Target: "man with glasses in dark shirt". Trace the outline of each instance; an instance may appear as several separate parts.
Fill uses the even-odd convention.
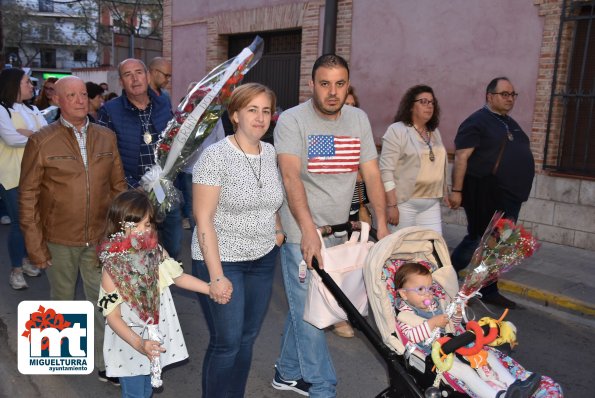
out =
[[[509,116],[518,95],[509,79],[505,77],[497,77],[490,82],[486,90],[486,104],[466,119],[459,128],[455,140],[456,151],[452,177],[452,187],[449,199],[451,208],[456,209],[460,206],[464,207],[468,222],[467,234],[451,255],[452,264],[458,272],[467,267],[484,231],[487,227],[495,211],[503,211],[506,218],[516,221],[518,217],[522,203],[528,199],[534,176],[534,161],[530,146],[530,140],[515,120]],[[481,289],[483,302],[506,308],[516,308],[516,303],[501,295],[498,290],[497,281]]]

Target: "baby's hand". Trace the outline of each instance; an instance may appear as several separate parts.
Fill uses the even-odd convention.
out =
[[[430,327],[430,329],[433,329],[437,327],[443,328],[444,327],[448,324],[449,319],[447,315],[445,314],[441,314],[433,317],[428,320],[428,324]]]
[[[167,350],[162,347],[158,341],[149,340],[143,339],[141,342],[141,353],[147,356],[150,360],[154,358],[158,358],[161,352],[165,352]]]

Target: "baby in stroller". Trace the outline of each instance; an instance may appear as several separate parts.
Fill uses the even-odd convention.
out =
[[[398,294],[396,302],[398,314],[397,319],[397,325],[400,330],[407,338],[411,344],[416,344],[421,350],[429,353],[431,348],[423,343],[430,337],[434,328],[452,329],[460,326],[462,318],[460,311],[454,316],[451,322],[440,306],[438,299],[434,296],[435,286],[432,277],[430,264],[422,261],[404,263],[397,270],[394,276],[395,288]],[[485,360],[476,370],[458,358],[454,358],[452,365],[448,372],[456,378],[464,382],[473,393],[482,398],[502,398],[516,397],[523,398],[530,397],[540,385],[540,376],[535,373],[531,374],[526,380],[516,380],[500,362],[492,352],[488,351]]]
[[[442,313],[458,294],[459,288],[457,276],[451,264],[448,248],[442,236],[434,231],[418,227],[409,227],[387,236],[372,247],[367,258],[364,277],[370,305],[377,328],[384,344],[399,356],[399,360],[421,390],[429,390],[433,385],[439,389],[438,396],[458,397],[469,396],[473,398],[486,396],[493,397],[520,397],[529,396],[537,383],[537,388],[533,393],[533,398],[563,398],[563,391],[559,384],[547,376],[535,376],[512,358],[500,350],[480,344],[473,345],[488,352],[486,360],[490,366],[479,371],[488,374],[489,383],[462,361],[452,361],[455,368],[465,368],[458,377],[442,368],[435,370],[430,347],[422,345],[431,334],[434,326],[439,326],[447,333],[460,334],[461,315],[455,313],[451,321]],[[427,274],[418,281],[415,276],[407,278],[401,275],[395,285],[395,277],[400,267],[407,263],[421,263],[425,270],[416,269],[415,274]],[[446,353],[448,345],[461,339],[457,337],[442,346]],[[418,301],[412,300],[417,291],[423,297]],[[403,268],[402,274],[407,275],[414,272]],[[491,387],[485,395],[480,387]],[[499,324],[501,332],[504,328],[504,322]],[[476,380],[477,385],[468,380]],[[497,338],[499,344],[503,339]],[[439,352],[436,358],[441,359]],[[448,339],[444,337],[436,340]]]

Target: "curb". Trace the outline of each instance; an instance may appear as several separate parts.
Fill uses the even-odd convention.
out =
[[[590,316],[595,317],[595,305],[560,294],[539,289],[520,283],[509,280],[500,279],[497,284],[501,290],[534,300],[540,302],[545,306],[553,305],[562,308],[575,312],[581,313]]]

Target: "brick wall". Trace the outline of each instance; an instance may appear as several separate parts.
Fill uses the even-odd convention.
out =
[[[557,48],[559,35],[562,35],[558,68],[556,82],[558,89],[563,88],[566,81],[570,55],[571,37],[574,26],[570,23],[566,24],[564,30],[560,33],[560,23],[562,0],[534,0],[534,4],[539,8],[539,14],[544,20],[544,24],[536,89],[536,95],[531,134],[531,147],[535,158],[537,173],[529,199],[523,206],[519,217],[521,222],[533,232],[541,240],[595,251],[595,181],[553,175],[543,170],[544,160],[550,165],[555,164],[558,154],[560,135],[560,122],[563,110],[561,102],[553,101],[548,149],[548,153],[544,154]],[[443,220],[448,223],[465,224],[466,218],[463,209],[455,211],[443,207]]]

